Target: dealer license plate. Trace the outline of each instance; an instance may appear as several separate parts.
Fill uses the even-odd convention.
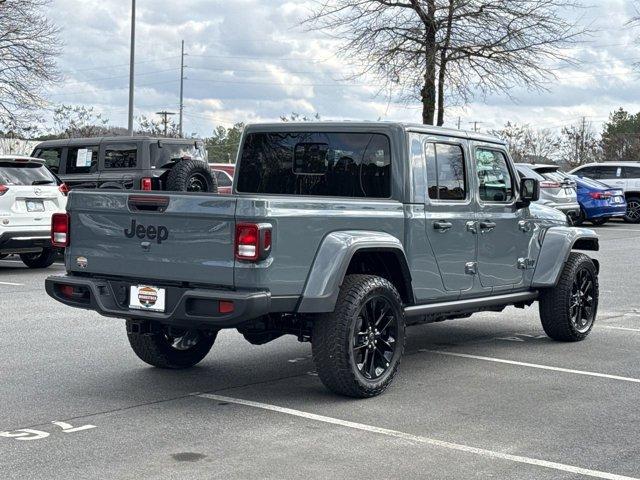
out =
[[[623,198],[619,196],[614,196],[616,197],[612,197],[612,202],[618,204],[622,204],[623,202]]]
[[[133,309],[161,312],[165,312],[165,289],[147,285],[130,286],[130,296],[129,307]]]
[[[45,211],[44,204],[42,200],[27,200],[26,203],[27,211],[30,212],[43,212]]]

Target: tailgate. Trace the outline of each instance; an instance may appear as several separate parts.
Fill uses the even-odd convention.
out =
[[[157,283],[182,282],[227,286],[231,287],[234,283],[234,255],[233,246],[236,198],[228,196],[223,197],[209,194],[121,192],[79,191],[70,192],[68,208],[70,219],[70,245],[67,249],[66,257],[67,269],[73,271],[159,281]]]

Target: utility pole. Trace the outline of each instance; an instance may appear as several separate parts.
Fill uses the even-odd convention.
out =
[[[580,134],[581,140],[580,153],[578,161],[580,165],[584,162],[584,158],[586,142],[586,118],[584,115],[582,118],[582,125]]]
[[[184,48],[184,40],[182,40],[181,45],[181,59],[180,82],[180,95],[179,118],[179,137],[182,138],[183,136],[183,109],[184,103],[183,104],[184,83],[184,55],[185,57]]]
[[[131,27],[130,61],[129,84],[129,98],[128,121],[128,135],[133,136],[133,119],[134,97],[134,73],[135,51],[135,20],[136,0],[132,0]]]
[[[478,131],[478,124],[485,123],[481,121],[473,121],[468,123],[473,124],[473,131],[476,132]]]
[[[457,127],[458,130],[460,130],[461,126],[461,118],[462,117],[458,116]]]
[[[166,139],[168,132],[168,126],[169,120],[168,116],[175,115],[175,112],[170,112],[165,110],[163,111],[157,112],[155,113],[163,117],[161,123],[163,124],[164,128],[164,136]]]

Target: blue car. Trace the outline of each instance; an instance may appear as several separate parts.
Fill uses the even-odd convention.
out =
[[[601,225],[607,222],[611,217],[625,217],[627,206],[623,190],[612,188],[605,184],[595,180],[586,177],[582,178],[571,175],[570,177],[577,183],[577,195],[581,210],[577,223],[588,221],[595,225]]]

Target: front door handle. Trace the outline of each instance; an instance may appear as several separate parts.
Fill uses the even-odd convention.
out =
[[[446,221],[435,221],[433,224],[433,228],[441,232],[445,232],[453,227],[453,223]]]
[[[481,221],[480,223],[479,221],[479,226],[481,233],[484,233],[489,232],[496,228],[496,223],[489,221]]]

